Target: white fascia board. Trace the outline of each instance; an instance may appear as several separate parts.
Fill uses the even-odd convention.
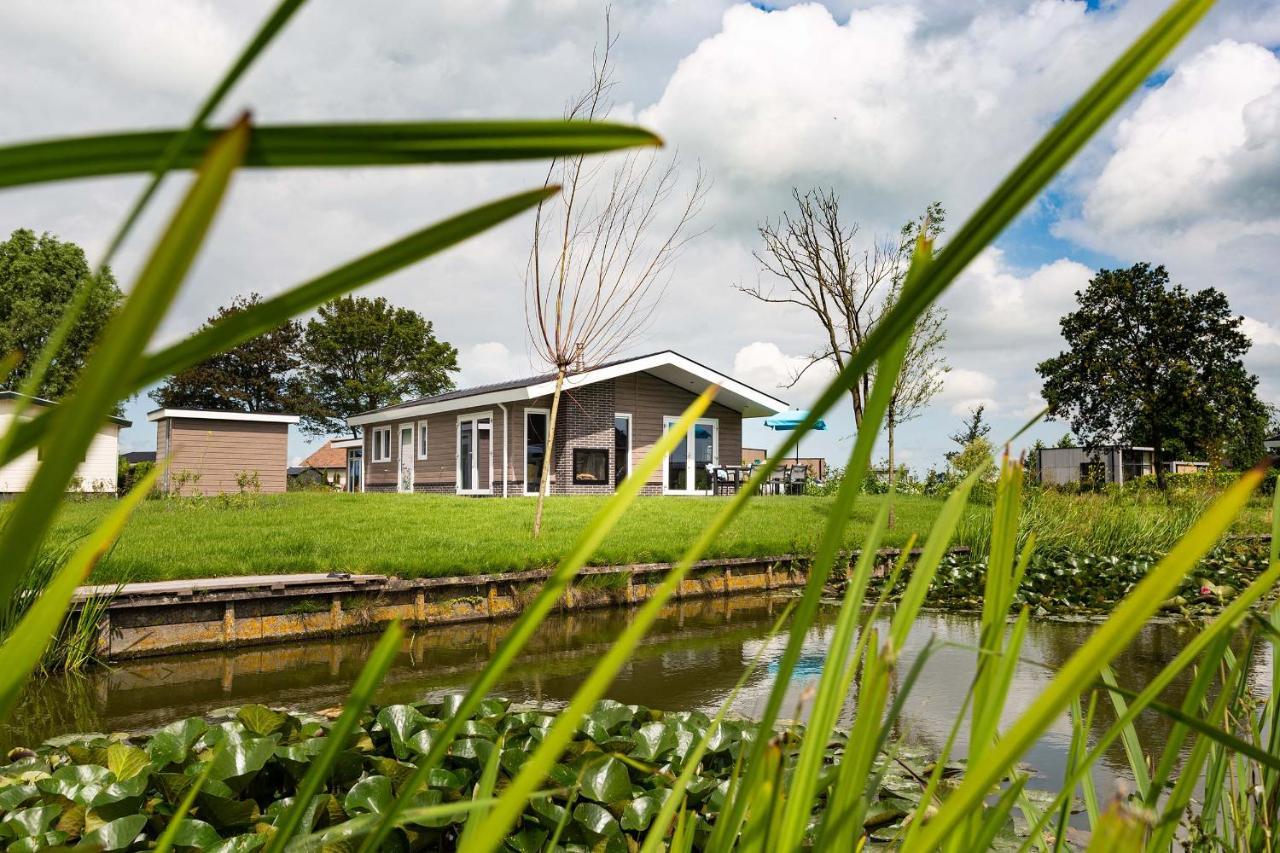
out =
[[[347,438],[331,440],[331,446],[338,449],[342,449],[359,448],[363,446],[363,438]]]
[[[354,427],[369,424],[389,422],[408,421],[427,415],[473,408],[479,408],[499,403],[511,402],[530,398],[528,391],[532,385],[519,388],[509,389],[456,398],[430,403],[424,403],[386,410],[360,414],[347,418],[347,424]]]
[[[209,420],[216,420],[294,424],[299,422],[300,417],[295,415],[253,413],[176,409],[158,409],[148,413],[147,420],[153,422],[165,419],[178,418]]]

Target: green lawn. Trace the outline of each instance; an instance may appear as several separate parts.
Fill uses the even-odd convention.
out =
[[[571,546],[576,536],[605,500],[597,497],[554,497],[547,500],[543,534],[537,541],[530,537],[535,500],[528,498],[482,499],[427,495],[293,493],[254,498],[251,505],[233,506],[217,499],[147,501],[140,507],[115,548],[95,572],[94,580],[107,581],[314,571],[385,573],[408,577],[481,573],[552,566]],[[728,498],[663,497],[638,499],[592,561],[601,564],[675,560]],[[812,551],[828,515],[831,498],[778,497],[753,500],[707,556],[756,556]],[[911,532],[927,530],[942,503],[931,498],[899,497],[898,523],[887,544],[904,543]],[[107,501],[68,503],[55,528],[53,541],[65,541],[91,528],[111,507]],[[846,534],[851,548],[860,543],[881,499],[871,497],[860,503]]]
[[[138,510],[117,545],[95,572],[94,579],[103,582],[294,572],[333,571],[395,574],[404,577],[482,573],[549,567],[562,557],[605,498],[556,496],[548,500],[542,538],[529,538],[535,502],[530,498],[484,499],[428,495],[291,493],[275,496],[146,501]],[[1039,550],[1060,549],[1107,554],[1162,553],[1188,528],[1209,498],[1170,503],[1161,498],[1047,494],[1029,496],[1023,515],[1024,529],[1035,529]],[[676,560],[727,498],[652,497],[638,500],[599,550],[593,563],[612,564]],[[753,500],[713,546],[707,557],[811,553],[830,511],[832,498],[768,497]],[[887,535],[885,545],[903,545],[912,533],[927,534],[942,503],[939,499],[899,495],[896,527]],[[113,506],[108,500],[67,502],[55,527],[51,541],[66,544],[91,529]],[[955,541],[985,551],[990,507],[970,506]],[[862,495],[844,537],[847,548],[858,548],[884,497]],[[1255,498],[1235,527],[1238,533],[1260,533],[1270,529],[1269,501]],[[0,523],[8,511],[0,507]]]

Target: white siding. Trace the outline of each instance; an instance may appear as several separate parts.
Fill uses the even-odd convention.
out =
[[[85,460],[76,470],[81,479],[80,490],[87,492],[99,491],[114,494],[117,487],[117,469],[119,424],[109,423],[99,429],[88,450]],[[34,474],[38,464],[37,452],[33,450],[24,454],[9,464],[0,468],[0,494],[10,494],[24,491]],[[13,400],[0,400],[0,432],[7,430],[13,419]]]

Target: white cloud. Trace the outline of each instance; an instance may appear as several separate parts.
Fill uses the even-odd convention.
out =
[[[529,376],[541,372],[532,368],[527,357],[515,354],[505,343],[497,341],[489,341],[462,348],[459,354],[460,378],[459,385],[464,386],[481,385]]]
[[[993,377],[981,371],[964,368],[954,368],[945,375],[943,388],[938,397],[939,401],[949,405],[949,411],[955,415],[966,415],[972,407],[983,405],[990,414],[1000,409],[999,405],[995,398],[997,391],[997,382]]]
[[[801,408],[807,407],[810,401],[816,398],[835,374],[829,362],[814,365],[805,371],[799,382],[792,385],[793,380],[808,363],[809,358],[785,354],[776,343],[762,341],[756,341],[738,350],[733,359],[732,376],[767,393],[775,394]]]
[[[1255,346],[1261,346],[1280,347],[1280,329],[1266,322],[1245,315],[1241,325],[1241,330],[1252,341]]]

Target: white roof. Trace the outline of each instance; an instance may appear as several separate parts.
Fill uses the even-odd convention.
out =
[[[194,419],[295,424],[299,421],[301,417],[295,415],[203,410],[176,409],[162,408],[148,412],[147,419],[153,422],[173,418],[189,418]]]
[[[621,361],[567,376],[563,388],[571,389],[639,372],[645,372],[698,395],[711,383],[719,386],[716,402],[741,413],[745,417],[767,417],[789,409],[788,404],[717,371],[672,351],[666,351]],[[450,392],[439,399],[429,398],[360,414],[346,419],[350,426],[406,419],[465,408],[534,399],[553,394],[555,385],[554,378],[543,377],[515,386],[499,386],[493,390],[476,389],[476,393]]]

